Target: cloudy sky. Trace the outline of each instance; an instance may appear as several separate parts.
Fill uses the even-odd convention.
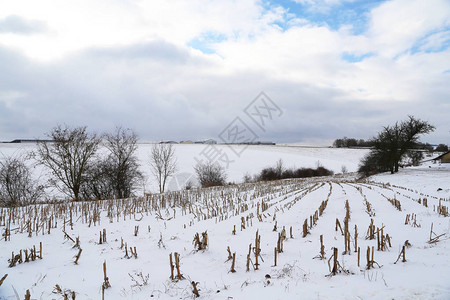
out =
[[[450,143],[450,0],[394,0],[390,1],[324,0],[62,0],[55,1],[45,0],[0,0],[0,140],[41,137],[57,124],[86,125],[93,131],[100,132],[111,130],[117,125],[133,128],[145,141],[216,138],[238,117],[259,139],[283,142],[324,143],[339,137],[370,138],[383,126],[406,118],[408,114],[429,121],[438,128],[422,140],[434,143]],[[263,91],[281,111],[266,118],[264,128],[258,126],[243,110]]]

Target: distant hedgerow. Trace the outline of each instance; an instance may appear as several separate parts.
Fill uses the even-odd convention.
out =
[[[316,169],[310,168],[285,169],[281,166],[283,165],[281,160],[279,160],[276,166],[272,167],[264,168],[257,177],[257,181],[269,181],[283,179],[298,178],[302,178],[322,176],[330,176],[334,174],[334,172],[322,166],[318,166]]]

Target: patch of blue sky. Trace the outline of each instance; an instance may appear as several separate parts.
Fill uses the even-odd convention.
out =
[[[311,23],[320,26],[326,26],[333,30],[338,30],[343,26],[351,26],[351,32],[356,35],[364,33],[367,29],[370,20],[370,16],[369,12],[374,8],[387,0],[376,0],[368,1],[358,0],[349,2],[345,1],[335,4],[330,4],[327,8],[323,5],[317,6],[314,2],[298,3],[292,0],[272,0],[264,2],[264,7],[280,5],[289,11],[287,12],[294,15],[298,18],[305,19]],[[285,26],[292,23],[287,22]]]
[[[408,53],[412,54],[421,53],[419,52],[426,53],[432,53],[441,52],[445,51],[450,48],[450,26],[441,29],[430,32],[421,38],[409,49]]]
[[[214,44],[219,43],[227,39],[225,35],[212,32],[208,32],[204,33],[198,37],[196,37],[187,43],[187,46],[199,50],[204,53],[207,54],[211,54],[215,53],[215,51],[213,47]]]
[[[286,11],[286,13],[284,13],[283,17],[273,21],[271,24],[276,26],[283,31],[287,30],[291,27],[289,24],[289,20],[296,17],[295,15],[291,14],[290,14]],[[275,2],[278,2],[276,1],[264,1],[260,3],[262,7],[265,10],[264,13],[275,9],[279,7],[282,7],[285,11],[286,7]]]
[[[356,55],[351,53],[345,52],[341,55],[341,58],[345,61],[352,63],[360,62],[367,58],[374,56],[374,53],[367,53],[360,55]]]
[[[291,26],[290,26],[289,22],[283,21],[275,21],[271,23],[276,26],[281,30],[284,31],[288,30]]]

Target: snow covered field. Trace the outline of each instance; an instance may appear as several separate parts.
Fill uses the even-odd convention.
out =
[[[228,182],[241,183],[246,172],[252,175],[259,173],[265,167],[274,166],[278,160],[282,159],[286,168],[296,167],[315,168],[318,163],[338,174],[344,165],[350,173],[356,171],[360,160],[368,151],[367,149],[345,149],[292,146],[275,146],[255,145],[249,146],[235,145],[231,146],[221,145],[183,144],[174,144],[178,165],[177,176],[168,183],[168,188],[172,190],[181,188],[188,177],[194,178],[194,167],[198,161],[210,159],[219,163],[226,169]],[[156,184],[150,170],[150,161],[149,154],[153,145],[148,143],[142,143],[138,146],[137,155],[141,165],[141,170],[147,178],[145,185],[145,192],[158,192]],[[22,144],[0,144],[0,159],[4,156],[26,154],[35,149],[36,145],[32,143]],[[43,170],[37,166],[35,173],[45,178]]]
[[[438,205],[449,207],[450,195],[450,166],[431,164],[425,166],[403,169],[396,175],[384,174],[375,176],[364,182],[357,182],[352,175],[272,182],[263,184],[247,184],[186,192],[177,192],[137,199],[37,206],[17,209],[13,213],[4,209],[0,212],[0,229],[3,234],[10,218],[10,241],[0,240],[0,277],[9,274],[0,288],[0,299],[23,299],[28,289],[32,299],[64,299],[64,293],[75,292],[76,299],[102,299],[103,265],[105,261],[110,285],[104,292],[105,299],[194,299],[191,281],[198,282],[200,299],[450,299],[450,218],[438,214]],[[239,160],[229,166],[229,181],[240,181],[245,172],[255,173],[282,157],[287,167],[314,167],[318,160],[326,167],[338,172],[343,164],[353,172],[365,150],[271,147],[262,146],[246,148]],[[180,171],[192,172],[193,159],[204,145],[176,145]],[[8,267],[12,255],[36,246],[37,252],[42,241],[42,258]],[[347,199],[351,210],[348,224],[351,250],[345,255],[344,237],[336,224],[336,218],[344,230],[345,206]],[[375,228],[383,228],[383,236],[389,235],[391,244],[384,238],[384,251],[378,250],[377,233],[372,240],[365,238],[372,218]],[[171,280],[169,255],[180,254],[180,271],[184,279]],[[206,231],[208,238],[208,249],[196,251],[193,244],[194,234]],[[282,252],[277,254],[277,266],[274,266],[274,250],[284,226],[286,233]],[[254,270],[256,233],[261,236],[258,270]],[[339,272],[333,276],[329,266],[333,267],[333,247],[338,249]],[[366,250],[374,248],[373,268],[367,269]],[[235,272],[230,272],[232,261],[228,259],[227,246],[236,255]],[[396,261],[407,239],[411,246],[405,249],[406,262]],[[139,157],[144,160],[151,146],[145,145],[139,148]],[[326,259],[320,259],[320,235],[322,234]],[[429,243],[431,223],[434,233],[431,237],[442,235],[436,243]],[[104,228],[106,232],[106,243],[98,243]],[[303,226],[306,219],[308,232],[303,238]],[[394,199],[400,201],[401,211],[393,205]],[[250,243],[250,271],[246,270]],[[360,247],[360,266],[355,246]],[[81,248],[78,264],[73,263]],[[137,257],[132,255],[130,248],[136,249]],[[79,248],[74,244],[79,236]],[[319,206],[324,210],[319,217]],[[427,198],[427,208],[422,198]],[[404,224],[408,214],[411,219]],[[355,240],[355,224],[358,234]]]

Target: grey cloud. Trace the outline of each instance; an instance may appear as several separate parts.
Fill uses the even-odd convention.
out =
[[[440,89],[427,89],[421,102],[370,101],[350,98],[338,88],[326,88],[290,81],[270,78],[269,74],[250,71],[231,74],[218,74],[210,62],[192,56],[188,50],[161,41],[148,44],[117,48],[90,49],[53,64],[37,64],[10,50],[0,47],[0,92],[13,90],[25,95],[8,104],[0,98],[0,140],[40,137],[59,122],[74,125],[86,125],[92,130],[99,132],[110,130],[116,125],[122,125],[136,130],[142,139],[147,141],[217,138],[221,131],[236,117],[240,117],[257,133],[261,140],[272,140],[278,142],[298,142],[304,140],[319,139],[328,140],[344,136],[360,138],[371,138],[383,126],[405,118],[410,114],[429,121],[439,127],[437,131],[423,139],[430,142],[448,142],[450,124],[447,115],[449,105],[444,86]],[[261,91],[265,91],[284,111],[283,115],[269,122],[265,131],[260,130],[242,111]]]
[[[168,137],[183,137],[193,138],[196,134],[210,135],[199,125],[207,119],[202,117],[202,113],[194,110],[188,99],[179,96],[182,92],[168,90],[164,85],[169,79],[177,80],[172,74],[174,66],[165,63],[154,68],[141,68],[141,62],[130,62],[131,66],[120,69],[121,61],[116,63],[92,57],[90,52],[83,53],[59,64],[36,64],[10,50],[0,47],[0,60],[3,70],[0,74],[0,91],[11,90],[22,91],[26,96],[13,102],[8,109],[3,109],[5,105],[0,98],[1,140],[12,139],[21,136],[38,137],[58,123],[77,125],[85,124],[97,131],[108,130],[119,124],[136,129],[145,140],[156,140]],[[111,74],[110,69],[115,69],[117,73]],[[165,70],[171,74],[161,74]]]
[[[11,15],[5,18],[0,19],[0,33],[5,33],[22,34],[27,35],[36,33],[40,33],[44,32],[48,30],[47,25],[45,22],[37,20],[28,20],[15,15]]]
[[[162,40],[149,41],[151,42],[137,44],[129,46],[121,46],[89,49],[85,53],[96,58],[133,59],[150,59],[175,62],[180,63],[185,63],[190,58],[189,54],[178,47]]]

